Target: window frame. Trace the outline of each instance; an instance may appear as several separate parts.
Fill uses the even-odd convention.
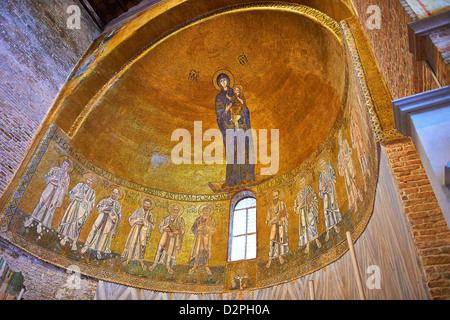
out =
[[[257,249],[258,251],[257,242],[257,232],[258,230],[256,222],[257,218],[257,200],[256,196],[253,191],[248,190],[244,190],[239,192],[233,196],[230,205],[230,218],[228,240],[228,245],[227,262],[236,262],[253,260],[257,258]],[[245,233],[235,236],[233,233],[234,222],[236,207],[240,202],[247,198],[253,198],[255,201],[255,206],[253,207],[238,209],[238,211],[245,210],[246,218]],[[245,254],[243,259],[232,260],[232,252],[233,240],[239,237],[245,237],[245,244],[244,251],[245,249]],[[255,208],[255,231],[248,234],[248,210]],[[248,242],[248,236],[255,235],[255,257],[248,258],[247,246]]]

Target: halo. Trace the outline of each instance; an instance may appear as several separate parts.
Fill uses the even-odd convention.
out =
[[[119,196],[117,200],[122,200],[124,196],[124,192],[122,188],[123,187],[121,187],[117,185],[113,185],[110,189],[111,193],[113,189],[118,189],[119,191]]]
[[[326,162],[327,164],[329,163],[328,156],[329,155],[323,155],[325,156],[321,156],[318,160],[316,166],[318,172],[322,172],[320,165],[320,164],[322,160]]]
[[[178,205],[180,208],[180,213],[179,211],[178,216],[181,216],[184,212],[184,206],[181,204],[177,202],[175,203],[171,203],[173,204],[169,205],[168,210],[170,214],[172,213],[171,210],[173,206]]]
[[[139,198],[138,202],[140,207],[143,207],[144,200],[149,200],[151,202],[151,206],[150,206],[149,210],[152,210],[155,206],[155,202],[153,198],[147,196],[143,196]]]
[[[204,208],[209,207],[211,208],[211,212],[210,215],[212,216],[215,212],[215,208],[212,204],[208,203],[201,205],[198,210],[198,214],[201,215]]]
[[[86,182],[87,178],[90,177],[94,180],[93,185],[91,187],[92,189],[96,187],[98,182],[97,175],[92,172],[88,172],[90,171],[86,172],[82,175],[83,177],[83,182]]]
[[[307,183],[310,177],[310,174],[306,171],[304,171],[300,173],[296,178],[297,185],[301,187],[300,182],[300,181],[304,176],[306,180],[305,184]]]
[[[232,88],[234,87],[234,78],[233,74],[229,71],[225,69],[224,69],[217,71],[214,75],[212,81],[215,88],[219,91],[221,91],[222,90],[220,86],[218,84],[218,77],[223,74],[227,76],[229,79],[229,87]]]
[[[237,84],[233,86],[233,89],[238,88],[240,89],[240,93],[243,93],[243,88],[241,84]]]
[[[281,187],[277,187],[273,189],[270,192],[270,196],[272,196],[275,191],[278,191],[279,193],[279,199],[282,199],[284,196],[284,191]]]
[[[67,171],[67,173],[69,173],[73,171],[73,162],[70,158],[66,156],[61,156],[63,157],[60,157],[59,161],[59,165],[61,168],[63,161],[68,160],[66,161],[70,162],[70,167]]]

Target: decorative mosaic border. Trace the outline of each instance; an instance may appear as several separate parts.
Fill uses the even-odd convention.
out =
[[[320,270],[339,259],[349,250],[348,243],[345,239],[338,244],[316,258],[308,261],[297,268],[284,273],[275,275],[268,279],[258,280],[256,289],[260,289],[282,284],[305,276],[312,273]],[[371,209],[367,211],[351,234],[353,241],[356,241],[362,234],[366,228],[372,216],[375,202],[375,195],[376,191],[375,191],[371,198],[371,202],[369,206]],[[379,148],[378,150],[377,157],[379,154]]]
[[[24,238],[18,234],[8,231],[0,235],[5,239],[18,246],[28,253],[45,262],[64,268],[75,266],[80,267],[80,272],[95,279],[109,281],[125,285],[146,289],[165,292],[172,292],[197,293],[201,292],[216,293],[228,292],[223,285],[207,285],[161,281],[149,278],[139,278],[132,275],[113,272],[94,266],[90,266],[82,262],[75,261],[50,251]],[[71,148],[69,141],[65,140],[60,134],[65,135],[63,131],[55,124],[51,124],[47,130],[29,164],[16,189],[21,192],[15,191],[9,199],[9,203],[4,211],[11,215],[18,209],[19,203],[51,141],[51,140],[66,151],[68,155],[81,162],[83,166],[105,178],[128,188],[132,188],[137,186],[130,182],[125,183],[123,179],[114,176],[91,163]],[[307,262],[298,269],[292,270],[269,279],[258,281],[255,288],[249,288],[252,290],[278,284],[295,279],[324,267],[325,265],[333,262],[345,253],[348,248],[345,241],[332,248],[320,256]],[[300,167],[268,183],[266,187],[271,188],[273,184],[280,185],[294,177],[310,160],[306,160]],[[173,194],[161,191],[155,195],[172,200]],[[149,188],[138,186],[137,190],[141,192],[148,192]],[[340,125],[342,121],[342,113],[336,122],[335,126]],[[319,151],[327,145],[328,138],[319,147]],[[231,194],[226,193],[222,195],[231,199]],[[256,192],[261,192],[267,188],[263,187]],[[212,197],[216,198],[221,195],[213,194]],[[197,201],[206,201],[202,197]],[[332,133],[336,130],[333,126]],[[214,201],[224,200],[221,198]]]
[[[37,147],[35,152],[19,182],[13,191],[8,199],[6,204],[4,208],[0,214],[1,231],[3,232],[7,230],[8,226],[8,221],[18,207],[21,200],[44,154],[46,150],[58,127],[54,124],[51,124],[46,131],[38,146]]]
[[[89,169],[103,176],[108,173],[100,168],[92,165],[78,154],[72,149],[66,150],[69,146],[68,142],[62,139],[57,132],[59,127],[52,123],[46,131],[35,151],[24,173],[1,212],[2,229],[0,231],[0,237],[16,246],[20,247],[23,251],[46,263],[66,269],[70,269],[75,266],[80,269],[80,273],[98,280],[108,281],[129,286],[151,290],[166,292],[174,292],[197,293],[203,292],[214,293],[222,293],[224,290],[224,284],[214,285],[171,282],[152,279],[150,278],[140,278],[132,275],[120,273],[103,269],[97,266],[91,266],[81,262],[75,261],[55,253],[38,245],[30,241],[18,234],[8,230],[9,224],[13,215],[19,210],[19,205],[26,190],[42,159],[52,140],[65,150],[73,157],[82,162],[85,160],[89,164]],[[157,196],[162,195],[169,199],[172,199],[167,192],[163,192]],[[220,199],[220,195],[213,194],[212,197]],[[204,197],[196,200],[199,201],[205,201]],[[112,177],[108,175],[108,180]],[[231,196],[226,193],[225,196]],[[58,144],[59,141],[62,145]]]
[[[372,97],[367,83],[366,76],[357,47],[355,39],[347,21],[340,22],[340,27],[341,27],[345,45],[350,55],[356,77],[360,86],[360,92],[366,107],[366,110],[369,116],[369,121],[371,125],[375,140],[380,142],[394,138],[404,137],[394,129],[387,131],[383,131],[380,120],[376,111]]]
[[[68,133],[70,138],[74,137],[86,118],[93,109],[100,98],[121,78],[131,65],[153,47],[171,35],[200,21],[217,15],[237,11],[261,9],[266,9],[285,10],[306,16],[316,21],[331,31],[342,44],[341,32],[339,25],[337,22],[325,14],[315,9],[302,5],[279,2],[257,2],[255,3],[236,5],[220,9],[206,14],[190,20],[183,24],[173,29],[155,40],[145,47],[121,68],[95,95],[84,108],[73,124]]]
[[[394,129],[387,131],[383,131],[378,115],[376,111],[371,93],[367,84],[367,79],[359,53],[354,36],[347,21],[342,21],[340,25],[342,32],[344,44],[350,54],[350,58],[352,62],[359,90],[369,116],[369,122],[374,138],[377,143],[377,159],[379,159],[379,142],[401,137],[403,136]],[[348,244],[345,240],[318,257],[303,264],[296,269],[274,276],[269,279],[258,280],[257,287],[262,288],[281,284],[317,271],[325,267],[329,264],[337,260],[345,254],[348,250]],[[366,228],[372,216],[375,202],[375,194],[371,197],[372,201],[369,207],[373,209],[367,211],[353,231],[352,236],[354,242],[359,238]]]
[[[94,266],[90,266],[84,263],[74,261],[45,249],[34,243],[29,241],[21,236],[9,231],[1,234],[2,238],[17,246],[18,245],[25,252],[39,259],[40,261],[69,270],[75,266],[79,268],[80,273],[95,279],[111,282],[133,287],[162,292],[172,292],[195,293],[205,292],[206,293],[220,293],[224,292],[224,285],[209,285],[169,282],[160,281],[149,278],[141,278],[127,274],[113,272]]]
[[[379,156],[380,151],[378,142],[393,138],[398,136],[395,130],[387,132],[383,132],[377,113],[376,113],[372,97],[368,87],[366,77],[356,44],[354,37],[349,27],[348,22],[344,21],[339,25],[341,25],[344,43],[348,49],[360,89],[361,94],[366,107],[366,110],[369,116],[369,120],[376,144],[377,160]],[[258,280],[257,285],[259,289],[285,283],[305,276],[321,269],[341,258],[349,249],[347,241],[344,240],[316,258],[308,261],[297,268],[281,274],[276,275],[268,279],[264,279]],[[369,206],[371,209],[366,211],[355,228],[352,233],[352,239],[355,241],[360,237],[366,228],[372,216],[375,202],[376,187],[374,193],[371,197],[371,202]]]
[[[125,274],[113,272],[74,261],[56,254],[29,242],[20,236],[8,231],[1,234],[3,238],[19,246],[25,251],[45,262],[65,268],[76,265],[80,268],[81,273],[94,278],[130,286],[166,292],[200,293],[198,292],[219,293],[227,292],[223,285],[204,285],[184,283],[164,282],[148,278],[140,278]],[[248,290],[256,290],[294,280],[321,269],[343,256],[348,251],[348,245],[346,241],[341,242],[318,257],[303,264],[297,268],[271,278],[257,281],[256,287]],[[364,72],[352,34],[347,23],[343,21],[341,25],[345,40],[351,53],[351,57],[364,99],[366,108],[369,113],[374,136],[376,141],[386,140],[387,135],[381,133],[381,128],[366,81]],[[1,218],[10,217],[16,210],[24,193],[46,150],[58,127],[53,123],[48,128],[19,183],[9,198],[7,204],[1,214]],[[372,215],[375,195],[373,195],[369,208],[362,218],[352,234],[355,240],[360,236],[367,226]]]

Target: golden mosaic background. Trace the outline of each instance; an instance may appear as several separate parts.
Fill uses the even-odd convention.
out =
[[[2,218],[7,218],[9,227],[1,236],[45,261],[65,267],[76,264],[87,275],[129,285],[156,290],[187,292],[222,292],[230,290],[231,278],[237,274],[246,274],[251,281],[246,289],[265,287],[297,278],[321,268],[334,261],[347,251],[345,232],[350,230],[356,238],[362,233],[372,213],[378,170],[378,154],[377,143],[384,135],[376,132],[381,126],[366,81],[352,33],[346,24],[340,26],[331,18],[318,11],[299,5],[258,4],[233,7],[204,16],[176,29],[146,47],[123,67],[102,89],[83,106],[83,97],[75,98],[73,93],[88,89],[94,75],[89,73],[111,55],[107,46],[118,45],[125,37],[123,33],[134,28],[132,23],[110,33],[102,39],[75,71],[57,101],[58,109],[49,116],[55,124],[47,126],[40,143],[27,157],[27,167],[7,200],[2,212]],[[174,129],[183,128],[193,133],[193,121],[202,121],[204,130],[217,127],[213,100],[217,92],[213,83],[213,75],[224,68],[233,74],[235,83],[243,86],[254,129],[280,129],[280,171],[269,179],[258,175],[256,183],[247,187],[255,192],[257,200],[257,258],[251,261],[231,263],[227,261],[230,200],[238,189],[218,191],[211,189],[210,183],[224,181],[225,165],[173,165],[170,160],[170,151],[178,143],[169,140]],[[116,236],[111,243],[111,254],[100,259],[87,252],[74,251],[60,244],[56,231],[71,200],[66,196],[61,207],[56,209],[51,228],[39,235],[35,227],[23,228],[24,219],[33,211],[44,188],[44,174],[60,163],[62,157],[69,157],[73,163],[69,190],[82,181],[84,172],[96,173],[96,202],[109,195],[113,186],[119,185],[123,191],[122,206],[122,219]],[[144,196],[154,200],[155,206],[152,210],[156,225],[145,251],[145,264],[151,265],[161,236],[156,227],[168,214],[168,207],[176,202],[182,205],[186,231],[173,275],[159,267],[152,271],[144,271],[134,262],[124,268],[120,258],[131,228],[127,219],[140,204]],[[299,218],[293,208],[299,189],[297,182],[298,174],[309,173],[308,182],[318,194],[318,161],[325,155],[337,174],[336,190],[342,219],[339,233],[331,230],[330,239],[326,242],[323,201],[319,199],[318,234],[323,245],[320,249],[313,244],[307,254],[299,244]],[[273,189],[282,189],[281,200],[286,203],[289,214],[289,250],[284,264],[273,263],[269,269],[265,267],[268,260],[269,230],[265,220]],[[212,276],[203,271],[188,275],[188,261],[195,238],[190,229],[198,215],[198,208],[207,203],[212,204],[217,228],[213,238],[212,256],[209,261]],[[352,149],[351,157],[356,173],[356,183],[365,191],[355,207],[350,207],[344,177],[338,173],[339,131]],[[365,150],[370,179],[363,175],[358,153],[352,142],[350,114],[356,117]],[[81,229],[79,248],[84,243],[98,214],[95,208]],[[164,161],[151,163],[155,154]],[[84,80],[87,88],[81,89]]]

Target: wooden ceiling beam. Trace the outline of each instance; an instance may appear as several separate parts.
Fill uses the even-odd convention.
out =
[[[79,0],[90,14],[93,19],[99,26],[103,30],[108,23],[141,2],[143,0]]]

